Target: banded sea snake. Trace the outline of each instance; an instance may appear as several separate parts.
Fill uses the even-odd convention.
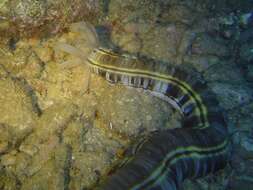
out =
[[[141,140],[131,148],[123,164],[95,189],[112,190],[174,190],[178,189],[182,181],[186,178],[194,178],[201,177],[214,172],[224,167],[228,158],[229,152],[229,144],[227,138],[227,128],[218,102],[214,94],[210,91],[200,75],[188,66],[183,66],[159,65],[150,59],[140,59],[136,57],[127,55],[120,55],[110,50],[96,47],[88,58],[88,63],[93,72],[101,76],[111,83],[119,83],[137,88],[141,88],[152,91],[154,95],[161,97],[166,100],[174,107],[180,111],[183,116],[183,127],[176,129],[170,129],[154,132]]]
[[[153,95],[157,96],[168,102],[182,114],[183,119],[182,128],[173,129],[169,129],[153,132],[140,140],[127,150],[126,157],[117,169],[113,172],[98,185],[93,189],[112,190],[177,190],[184,179],[201,177],[214,172],[224,167],[228,159],[230,146],[228,140],[228,134],[222,111],[214,94],[207,86],[200,74],[193,69],[188,65],[177,66],[168,64],[157,64],[153,59],[140,58],[125,54],[118,54],[109,49],[97,48],[97,38],[95,29],[87,23],[82,22],[71,25],[71,31],[80,33],[84,38],[88,36],[91,42],[89,45],[95,49],[87,55],[71,45],[59,43],[56,48],[85,59],[92,71],[111,83],[118,83],[136,88],[141,88],[151,91]]]

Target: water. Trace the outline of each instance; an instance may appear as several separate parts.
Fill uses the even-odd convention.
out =
[[[105,178],[105,174],[120,160],[124,158],[124,152],[131,143],[139,140],[155,131],[181,127],[182,115],[162,98],[155,97],[145,90],[128,87],[119,84],[113,85],[91,72],[86,60],[93,49],[100,46],[128,56],[155,60],[156,64],[169,64],[177,66],[187,65],[194,68],[203,75],[209,89],[216,94],[231,135],[232,155],[228,165],[217,173],[195,180],[187,180],[181,184],[179,189],[251,189],[253,179],[252,170],[253,163],[252,142],[252,124],[253,116],[252,90],[253,30],[252,15],[253,1],[246,1],[165,1],[125,1],[121,0],[99,1],[40,1],[27,0],[11,2],[3,0],[0,4],[0,124],[0,189],[6,190],[27,189],[56,189],[89,189]],[[74,25],[69,23],[79,23]]]

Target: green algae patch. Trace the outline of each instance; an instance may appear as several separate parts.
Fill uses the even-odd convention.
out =
[[[17,82],[16,82],[9,78],[6,78],[1,80],[0,81],[0,123],[7,123],[8,125],[15,126],[17,130],[22,130],[33,127],[34,121],[37,117],[35,112],[34,111],[31,95],[27,93],[21,85]]]

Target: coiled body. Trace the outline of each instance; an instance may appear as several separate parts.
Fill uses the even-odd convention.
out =
[[[174,107],[183,115],[183,128],[171,130],[166,129],[152,133],[146,137],[135,143],[127,154],[123,164],[102,183],[96,189],[115,190],[145,190],[147,189],[176,190],[185,178],[194,178],[204,176],[208,174],[224,167],[226,163],[229,151],[226,125],[223,118],[222,113],[214,94],[208,89],[200,74],[187,66],[182,67],[178,67],[167,65],[158,65],[152,60],[143,58],[141,59],[131,56],[125,55],[119,55],[109,50],[103,49],[95,49],[89,57],[87,62],[93,71],[112,83],[120,83],[124,85],[140,88],[151,91],[155,95],[170,103]]]

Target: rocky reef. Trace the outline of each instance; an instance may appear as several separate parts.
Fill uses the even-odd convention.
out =
[[[181,116],[166,103],[142,91],[117,85],[110,85],[99,77],[91,73],[84,60],[80,60],[80,55],[86,57],[93,48],[99,46],[111,47],[135,55],[145,55],[156,60],[176,64],[191,64],[203,75],[209,86],[216,94],[224,111],[230,132],[233,151],[230,162],[225,170],[198,180],[188,180],[182,185],[183,189],[209,190],[222,189],[252,189],[253,148],[253,135],[252,130],[253,114],[253,92],[252,88],[253,76],[253,53],[252,22],[243,20],[249,12],[250,1],[228,1],[198,0],[184,1],[173,0],[167,1],[154,1],[150,0],[140,1],[128,0],[88,1],[53,1],[49,0],[41,1],[29,0],[7,1],[0,1],[0,31],[1,35],[0,54],[0,189],[6,190],[69,189],[73,190],[86,189],[97,182],[116,160],[122,157],[122,151],[128,146],[129,142],[150,131],[167,127],[180,127]],[[88,21],[95,26],[96,31],[85,32],[87,22],[79,22],[73,25],[73,21]],[[80,52],[72,51],[69,47],[76,47]],[[68,51],[62,51],[66,47]]]
[[[84,20],[91,22],[97,21],[97,16],[100,10],[99,7],[99,0],[84,0],[86,1],[78,0],[37,0],[4,0],[0,2],[0,31],[1,35],[14,36],[27,36],[25,37],[34,36],[44,36],[48,35],[55,34],[64,30],[71,23],[75,21]]]

